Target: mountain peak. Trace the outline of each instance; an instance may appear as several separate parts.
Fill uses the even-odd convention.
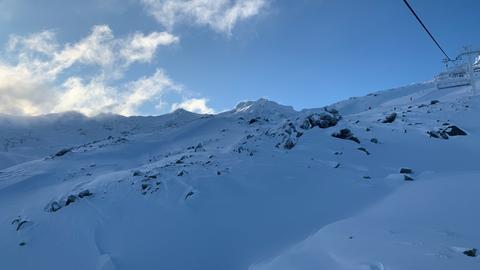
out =
[[[296,112],[293,108],[294,107],[282,105],[270,100],[263,98],[261,98],[256,101],[247,101],[241,102],[237,105],[233,111],[235,113],[242,113],[260,115],[266,115],[270,116],[272,115],[283,116],[287,116],[292,114]]]

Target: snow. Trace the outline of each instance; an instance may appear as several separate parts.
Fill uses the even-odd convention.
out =
[[[309,115],[327,113],[324,108],[296,111],[292,108],[264,99],[253,102],[242,102],[235,109],[216,115],[200,115],[181,110],[158,117],[128,117],[105,115],[89,118],[77,113],[65,113],[31,118],[0,116],[0,269],[249,269],[253,270],[280,269],[478,269],[479,257],[468,257],[462,252],[480,246],[479,219],[475,208],[478,204],[480,143],[478,121],[480,97],[471,95],[468,87],[437,90],[431,82],[378,92],[330,105],[343,116],[336,126],[325,128],[300,128],[301,124]],[[466,132],[466,136],[451,136],[447,140],[430,138],[426,132],[446,127],[444,123],[457,126]],[[331,134],[347,127],[361,143],[334,138]],[[411,168],[413,181],[405,181],[400,168]],[[398,113],[394,123],[382,123],[383,118],[393,112]],[[286,140],[294,142],[291,149],[284,148]],[[65,203],[72,194],[76,198],[74,202]],[[92,196],[77,196],[87,190]],[[53,202],[61,207],[52,211]]]

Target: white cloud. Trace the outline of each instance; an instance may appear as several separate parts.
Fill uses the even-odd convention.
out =
[[[192,98],[190,99],[184,100],[183,102],[179,103],[173,103],[171,107],[172,111],[179,109],[183,109],[192,112],[203,114],[212,114],[216,112],[211,108],[207,106],[207,104],[208,100],[204,98]]]
[[[210,27],[216,31],[230,34],[232,30],[238,22],[245,20],[258,14],[267,6],[267,0],[142,0],[147,11],[160,23],[168,29],[172,29],[174,25],[180,22],[187,22]]]
[[[128,46],[123,46],[121,53],[122,57],[128,61],[129,63],[138,61],[139,62],[149,62],[152,58],[158,46],[163,45],[168,45],[179,42],[179,38],[169,33],[165,32],[154,32],[146,36],[141,33],[136,33],[131,39],[127,41]]]
[[[28,69],[22,66],[13,67],[4,65],[0,63],[0,113],[21,114],[35,115],[43,113],[53,106],[56,99],[56,87],[48,80],[44,77],[33,73]]]
[[[36,68],[39,68],[42,73],[47,73],[51,76],[56,76],[60,73],[76,64],[95,66],[111,71],[122,67],[126,68],[131,64],[135,62],[150,62],[159,46],[168,46],[178,42],[179,38],[167,32],[153,32],[148,35],[141,33],[136,33],[132,36],[124,38],[115,38],[112,31],[108,25],[97,25],[92,28],[92,32],[88,36],[77,42],[72,44],[67,44],[62,47],[58,44],[55,38],[55,33],[51,31],[45,31],[27,36],[12,36],[8,43],[7,52],[12,53],[16,53],[19,65],[30,65],[34,63]]]
[[[174,91],[181,92],[181,87],[177,85],[168,78],[163,71],[157,70],[155,74],[149,77],[144,77],[136,81],[130,83],[127,87],[128,88],[127,95],[123,97],[123,101],[115,110],[117,113],[125,115],[131,115],[138,114],[137,108],[146,102],[156,98],[158,104],[162,104],[162,95],[167,91]]]
[[[71,77],[61,86],[66,90],[59,96],[59,100],[52,112],[59,112],[71,110],[78,111],[87,115],[95,115],[102,112],[108,112],[120,114],[128,116],[139,114],[138,108],[142,106],[145,102],[151,101],[153,99],[161,99],[163,94],[169,91],[179,91],[180,87],[174,84],[165,74],[162,70],[157,70],[151,77],[144,77],[121,86],[122,87],[115,87],[110,85],[101,77],[96,77],[87,82],[78,77]]]
[[[0,59],[0,113],[33,115],[71,110],[76,110],[91,116],[103,112],[110,112],[128,115],[139,113],[138,109],[145,103],[155,99],[159,104],[161,96],[167,91],[177,91],[181,89],[173,83],[163,71],[158,70],[151,76],[132,81],[119,83],[119,79],[123,78],[123,74],[134,62],[148,62],[152,60],[159,46],[167,46],[178,42],[179,38],[166,32],[154,32],[147,35],[139,33],[122,38],[116,38],[110,28],[106,25],[94,26],[92,32],[86,37],[75,43],[62,45],[57,42],[55,33],[51,31],[45,31],[25,36],[12,36],[7,44],[5,52],[6,57]],[[75,65],[79,66],[81,71],[71,68]],[[81,72],[85,69],[89,72]]]

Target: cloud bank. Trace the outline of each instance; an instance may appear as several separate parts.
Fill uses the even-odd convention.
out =
[[[267,5],[267,0],[142,0],[148,13],[154,17],[158,22],[168,29],[172,29],[177,24],[182,22],[191,23],[202,26],[208,26],[216,31],[231,34],[232,30],[238,22],[245,20],[259,14]]]

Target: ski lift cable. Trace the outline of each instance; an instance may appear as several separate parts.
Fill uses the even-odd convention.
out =
[[[434,42],[438,48],[439,48],[446,58],[446,60],[451,61],[453,60],[446,54],[446,53],[425,25],[413,9],[407,1],[408,0],[403,0],[403,1],[411,12],[416,18],[423,28]]]

